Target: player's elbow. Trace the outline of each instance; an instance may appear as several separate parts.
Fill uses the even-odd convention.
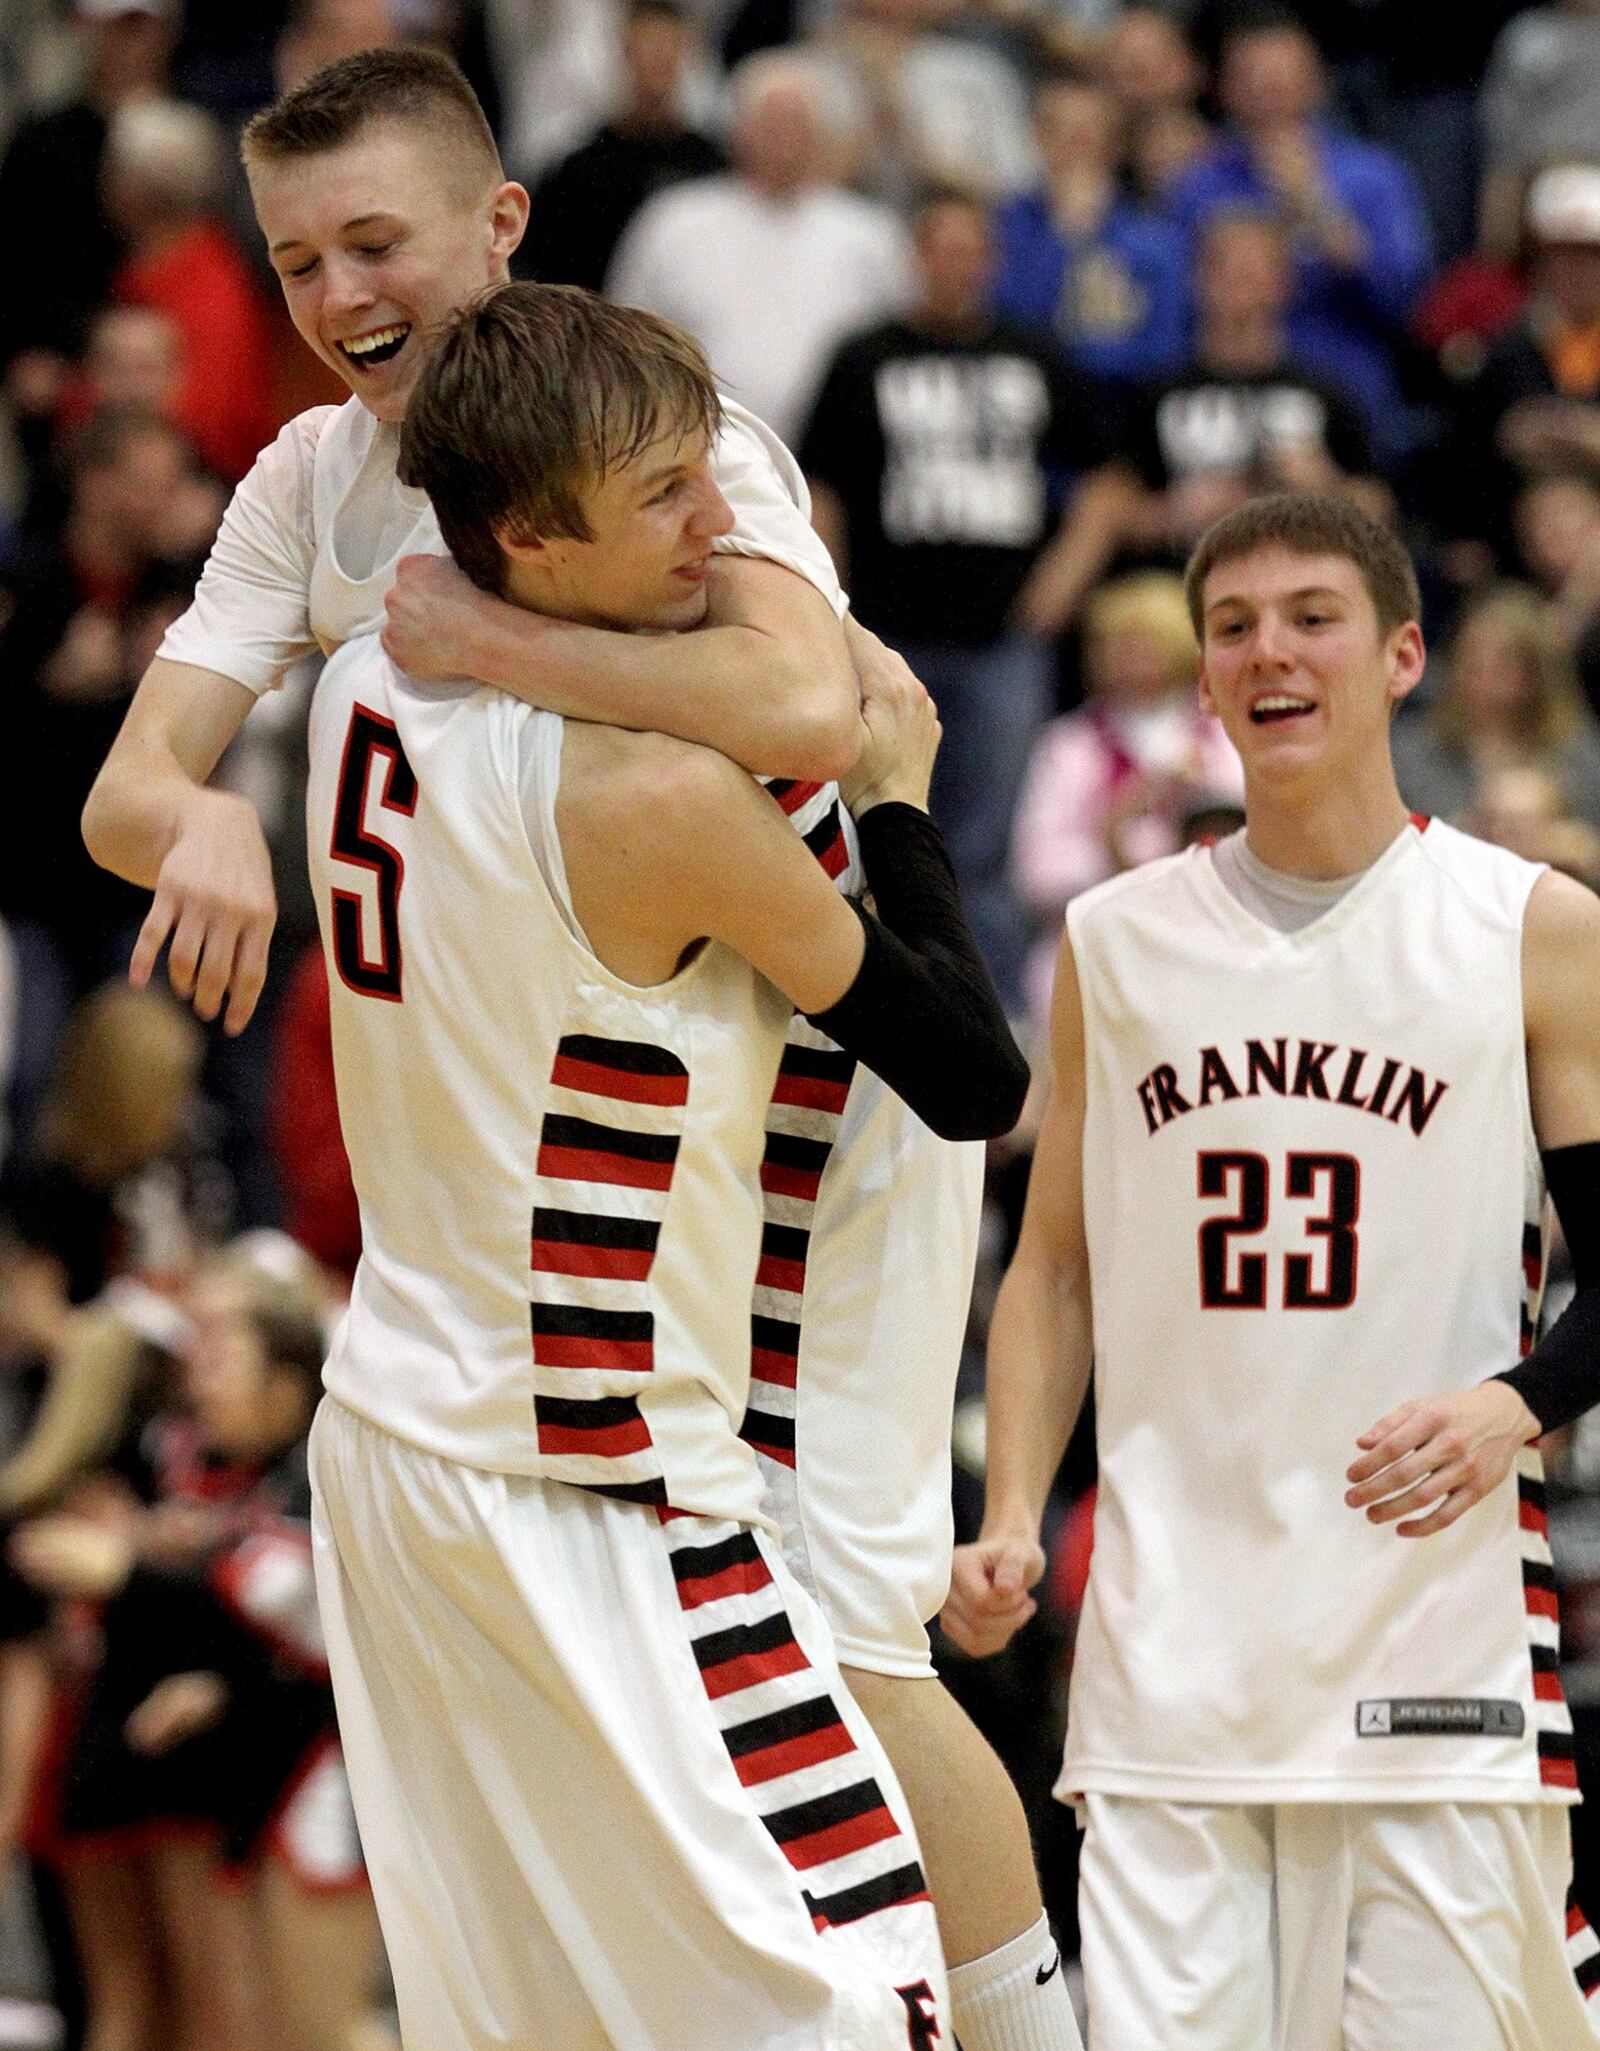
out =
[[[80,829],[84,844],[93,861],[104,869],[114,869],[116,845],[114,797],[108,788],[109,765],[103,765],[90,790],[80,817]]]
[[[1013,1131],[1021,1117],[1032,1080],[1026,1059],[1007,1033],[1004,1046],[995,1041],[973,1047],[965,1060],[949,1075],[947,1089],[920,1114],[939,1138],[953,1142],[999,1139]]]
[[[836,665],[823,663],[807,652],[778,647],[771,651],[775,672],[766,702],[776,709],[781,724],[771,743],[783,758],[761,772],[820,782],[836,781],[854,767],[864,736],[854,673],[846,661]]]

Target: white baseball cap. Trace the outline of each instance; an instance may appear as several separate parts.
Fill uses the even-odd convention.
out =
[[[165,23],[176,25],[181,16],[182,0],[72,0],[72,12],[81,19],[96,21],[112,20],[133,15],[143,15]]]
[[[1538,174],[1529,189],[1524,213],[1529,232],[1540,242],[1600,245],[1600,165],[1573,164],[1553,167]]]

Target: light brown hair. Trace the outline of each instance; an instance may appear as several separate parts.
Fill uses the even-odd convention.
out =
[[[440,51],[414,46],[366,49],[330,62],[252,118],[243,129],[239,150],[247,165],[321,154],[340,148],[372,123],[393,122],[434,129],[449,151],[453,168],[465,160],[482,170],[482,184],[503,180],[498,148],[484,112],[469,82],[454,62]]]
[[[1435,731],[1468,752],[1478,731],[1476,720],[1455,691],[1456,653],[1465,634],[1475,626],[1489,625],[1504,637],[1527,682],[1526,694],[1513,724],[1517,740],[1533,754],[1560,748],[1592,722],[1573,661],[1562,642],[1548,603],[1532,588],[1503,581],[1472,599],[1463,610],[1452,635],[1445,689],[1430,715]]]
[[[1196,635],[1203,642],[1204,588],[1214,569],[1275,546],[1303,556],[1331,555],[1350,561],[1357,569],[1374,606],[1382,638],[1420,616],[1421,602],[1415,571],[1402,545],[1390,532],[1346,498],[1327,494],[1279,492],[1254,498],[1219,519],[1202,534],[1187,564],[1184,581],[1185,596]]]
[[[457,316],[426,363],[415,387],[402,430],[399,470],[402,481],[428,492],[447,545],[465,574],[484,590],[503,592],[505,561],[499,536],[526,542],[555,537],[591,539],[582,498],[666,432],[715,434],[722,410],[711,372],[700,346],[680,328],[642,310],[615,305],[579,288],[518,282],[493,290]]]

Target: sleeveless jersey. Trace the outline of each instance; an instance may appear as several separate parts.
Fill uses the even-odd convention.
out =
[[[639,990],[617,979],[573,937],[536,863],[520,803],[518,728],[535,720],[540,746],[559,748],[560,722],[490,690],[411,686],[365,636],[330,659],[313,700],[308,818],[311,867],[328,959],[339,1105],[361,1211],[364,1251],[325,1377],[338,1400],[398,1438],[464,1464],[590,1486],[614,1495],[748,1522],[760,1520],[761,1475],[739,1432],[748,1381],[748,1295],[759,1252],[762,1127],[790,1013],[786,1001],[730,950],[709,945],[668,984]]]
[[[1088,1077],[1083,1176],[1092,1287],[1100,1476],[1092,1566],[1075,1661],[1062,1794],[1091,1790],[1197,1802],[1575,1800],[1571,1726],[1557,1680],[1555,1604],[1537,1455],[1448,1530],[1418,1542],[1370,1524],[1342,1501],[1357,1436],[1403,1399],[1470,1387],[1514,1362],[1531,1338],[1543,1274],[1543,1186],[1528,1097],[1520,967],[1523,911],[1539,870],[1510,854],[1435,823],[1409,826],[1337,904],[1297,934],[1275,932],[1236,902],[1202,848],[1130,873],[1074,901],[1067,917],[1082,987]]]
[[[934,1615],[947,1593],[951,1544],[950,1429],[977,1249],[985,1147],[941,1140],[881,1079],[796,1015],[774,1089],[761,1180],[766,1215],[751,1326],[751,1390],[743,1434],[760,1456],[790,1567],[827,1608],[840,1642],[849,1652],[901,1628],[896,1600],[909,1594],[917,1625]],[[779,782],[767,786],[842,890],[857,895],[865,888],[853,824],[833,786]]]

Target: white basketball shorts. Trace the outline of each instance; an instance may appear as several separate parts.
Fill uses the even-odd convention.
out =
[[[559,1484],[468,1469],[403,1444],[326,1398],[311,1439],[316,1576],[352,1791],[396,1987],[404,2043],[428,2051],[904,2051],[950,2041],[944,1971],[911,1823],[886,1758],[840,1680],[825,1625],[765,1537],[735,1524],[667,1514]]]
[[[1379,1804],[1243,1806],[1173,1804],[1090,1792],[1082,1800],[1085,1828],[1080,1871],[1080,1910],[1091,2051],[1591,2051],[1600,2040],[1600,2000],[1585,2001],[1599,1945],[1572,1901],[1569,1811],[1561,1805]]]

